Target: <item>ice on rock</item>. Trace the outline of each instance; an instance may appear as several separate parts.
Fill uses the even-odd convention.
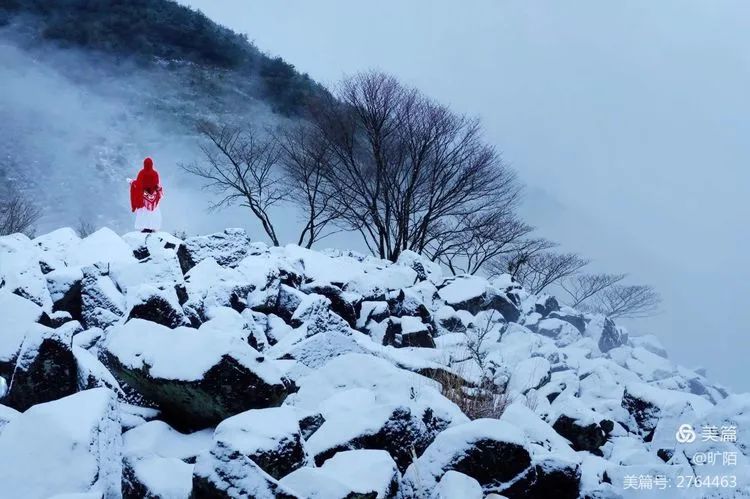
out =
[[[104,387],[85,391],[54,401],[34,406],[8,423],[0,433],[0,478],[3,494],[9,497],[29,499],[45,499],[55,494],[97,492],[108,498],[121,498],[120,485],[122,467],[120,425],[115,394]]]

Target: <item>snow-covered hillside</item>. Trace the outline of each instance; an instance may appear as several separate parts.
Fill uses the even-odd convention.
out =
[[[397,498],[468,499],[493,498],[749,497],[750,395],[731,395],[696,372],[672,364],[656,337],[632,337],[607,318],[579,313],[548,296],[530,296],[507,276],[491,280],[470,276],[445,276],[436,265],[408,251],[394,264],[349,252],[305,250],[296,246],[269,248],[236,229],[183,241],[165,233],[118,235],[104,228],[81,240],[71,229],[61,229],[31,240],[20,234],[0,238],[0,496],[22,499],[61,497],[96,498]]]

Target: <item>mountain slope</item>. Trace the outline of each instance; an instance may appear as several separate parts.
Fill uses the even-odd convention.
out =
[[[206,231],[217,222],[204,212],[211,197],[179,169],[177,164],[194,162],[202,157],[195,129],[196,121],[204,119],[265,129],[299,119],[307,100],[326,90],[279,58],[267,57],[243,37],[217,25],[199,13],[167,0],[140,0],[135,2],[70,0],[58,2],[18,1],[0,3],[0,77],[4,83],[0,99],[0,196],[13,187],[42,206],[43,217],[38,226],[41,231],[85,221],[96,227],[109,226],[124,229],[131,224],[125,179],[134,176],[144,156],[152,156],[165,182],[165,223],[173,230]],[[219,226],[246,223],[241,213],[229,211]]]

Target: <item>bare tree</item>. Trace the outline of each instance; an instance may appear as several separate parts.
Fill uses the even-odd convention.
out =
[[[0,235],[7,235],[15,233],[25,233],[32,236],[34,230],[34,226],[41,216],[41,210],[34,204],[30,201],[24,198],[22,194],[14,188],[11,188],[5,199],[0,200]]]
[[[341,215],[341,208],[336,191],[330,184],[325,174],[325,170],[332,161],[330,146],[318,133],[306,124],[302,124],[285,129],[275,136],[283,152],[281,159],[285,172],[285,181],[293,201],[304,208],[304,226],[299,236],[298,245],[311,248],[314,242],[334,232],[330,228]]]
[[[223,195],[222,199],[212,205],[214,209],[233,203],[249,208],[261,224],[264,230],[274,245],[279,246],[279,239],[271,219],[270,209],[289,199],[289,195],[279,163],[282,150],[273,138],[259,136],[254,130],[227,126],[218,127],[206,122],[198,124],[198,131],[207,140],[201,147],[205,157],[205,162],[180,165],[183,170],[204,179],[205,187]]]
[[[351,230],[358,231],[371,251],[382,258],[396,260],[403,250],[408,249],[421,253],[445,237],[453,237],[470,217],[485,213],[506,211],[517,199],[519,189],[515,176],[502,162],[494,149],[483,142],[478,121],[458,115],[425,97],[416,90],[404,86],[391,76],[377,72],[368,72],[346,79],[338,89],[336,96],[311,108],[312,124],[330,149],[331,159],[325,171],[328,187],[336,192],[341,211],[337,223]]]
[[[621,282],[626,276],[626,274],[610,274],[602,273],[600,274],[581,274],[575,275],[561,281],[560,286],[571,298],[570,306],[577,307],[609,288]]]
[[[489,262],[488,266],[490,275],[497,275],[507,273],[511,275],[514,279],[519,280],[519,275],[524,269],[526,262],[536,254],[555,247],[557,244],[542,238],[529,238],[524,240],[514,252],[504,255]]]
[[[584,305],[584,309],[603,314],[611,318],[642,318],[654,315],[658,310],[661,299],[659,295],[650,285],[615,285],[605,289],[593,298],[593,305]]]
[[[575,253],[542,252],[530,257],[525,264],[521,266],[517,275],[518,279],[524,286],[528,290],[532,293],[536,294],[540,293],[549,286],[559,282],[566,277],[573,275],[579,271],[590,262]]]
[[[96,227],[90,219],[83,217],[79,217],[78,224],[76,228],[76,232],[78,233],[79,237],[84,238],[96,231]]]
[[[438,225],[437,232],[441,235],[431,239],[431,243],[426,249],[426,253],[433,259],[446,265],[454,275],[458,273],[475,274],[491,262],[503,256],[520,251],[529,242],[523,238],[531,232],[533,228],[519,220],[511,208],[504,211],[482,212],[467,215],[454,222],[452,230],[442,230]]]

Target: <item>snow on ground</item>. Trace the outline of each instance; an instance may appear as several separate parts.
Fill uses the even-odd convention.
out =
[[[294,246],[270,247],[253,241],[239,228],[183,241],[165,233],[119,235],[105,228],[82,239],[66,228],[31,239],[18,235],[0,237],[0,495],[19,498],[78,497],[234,497],[335,499],[356,496],[408,499],[439,499],[495,497],[640,497],[649,493],[632,485],[659,476],[671,480],[669,490],[651,486],[654,497],[750,497],[750,394],[732,394],[710,381],[703,371],[674,365],[655,336],[632,336],[606,317],[581,313],[544,296],[529,295],[507,275],[488,280],[478,276],[445,276],[440,267],[412,252],[404,252],[396,263],[340,250],[315,251]],[[677,479],[709,472],[718,476],[736,476],[737,486],[678,490]],[[694,441],[676,442],[676,436],[686,423],[697,433]],[[701,440],[700,432],[719,431],[719,440]],[[708,454],[726,462],[711,465],[700,462]]]

